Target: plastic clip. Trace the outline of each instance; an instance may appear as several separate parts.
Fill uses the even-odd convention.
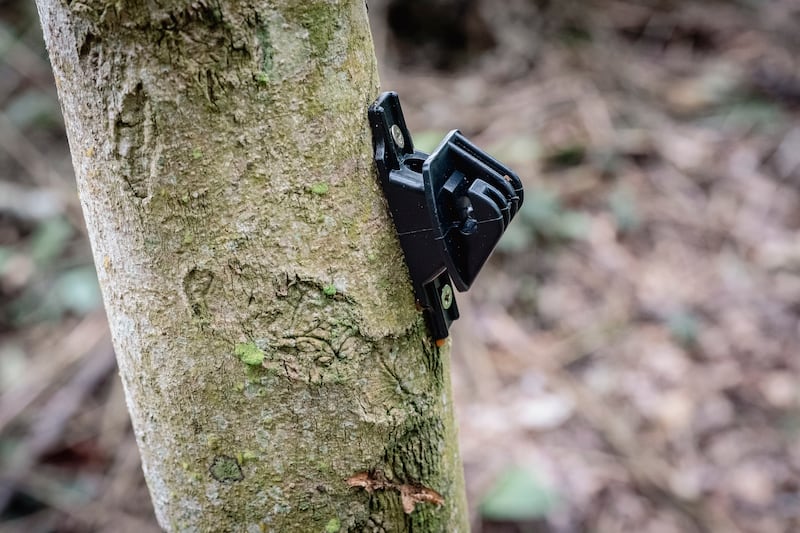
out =
[[[443,344],[452,322],[460,317],[452,286],[463,292],[467,291],[523,202],[523,190],[520,178],[508,168],[475,146],[457,130],[451,131],[430,155],[415,150],[405,122],[397,93],[385,91],[369,109],[375,160],[382,185],[404,254],[419,305],[423,310],[432,335],[438,345]]]

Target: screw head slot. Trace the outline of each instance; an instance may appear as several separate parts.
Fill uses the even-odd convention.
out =
[[[453,300],[453,291],[451,285],[447,284],[442,287],[441,294],[441,301],[443,309],[447,310],[452,306]]]

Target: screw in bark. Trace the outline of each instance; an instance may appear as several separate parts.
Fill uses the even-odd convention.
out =
[[[390,129],[391,134],[393,139],[395,143],[400,149],[404,148],[405,144],[405,140],[402,132],[400,128],[397,124],[393,124]]]

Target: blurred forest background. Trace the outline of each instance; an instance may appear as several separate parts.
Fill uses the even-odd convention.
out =
[[[448,129],[457,128],[519,172],[526,186],[526,204],[472,291],[458,297],[463,316],[454,329],[454,378],[462,453],[476,532],[800,532],[800,30],[800,4],[795,0],[638,1],[610,0],[369,0],[384,89],[399,90],[412,134],[421,149],[431,149]],[[83,225],[56,95],[32,0],[1,0],[0,5],[0,530],[10,532],[157,531],[125,407]]]

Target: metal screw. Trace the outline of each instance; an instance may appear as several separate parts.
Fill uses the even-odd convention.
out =
[[[452,288],[448,283],[442,287],[441,294],[441,301],[442,305],[445,310],[449,309],[452,305],[453,301],[453,292]]]
[[[402,132],[400,128],[397,124],[393,124],[390,129],[390,132],[394,141],[399,148],[403,149],[405,145],[405,140]]]

